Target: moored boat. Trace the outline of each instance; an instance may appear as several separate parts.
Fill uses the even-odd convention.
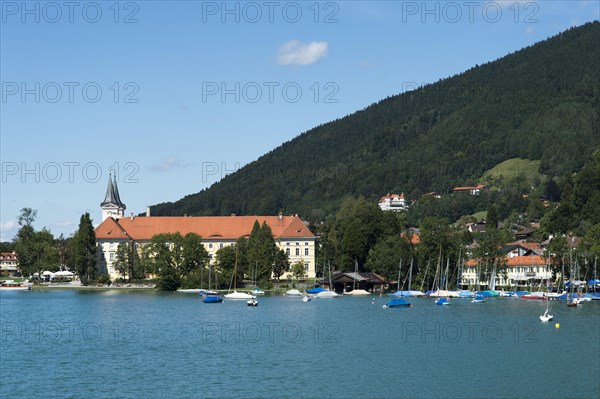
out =
[[[31,285],[28,281],[20,282],[16,282],[13,280],[3,280],[0,285],[0,289],[8,291],[24,291],[31,290]]]
[[[483,295],[479,294],[477,294],[472,300],[471,302],[474,303],[481,303],[485,301],[485,297]]]
[[[401,308],[412,307],[411,303],[408,302],[401,298],[395,298],[390,300],[387,304],[383,305],[383,308]]]
[[[245,300],[252,299],[253,297],[254,296],[247,293],[234,291],[234,292],[224,295],[225,300],[226,299],[243,300]]]
[[[445,297],[441,297],[435,301],[435,304],[438,305],[449,305],[450,303],[449,299]]]
[[[328,290],[324,290],[316,294],[316,297],[319,298],[335,298],[340,297],[340,295],[333,291]]]
[[[247,301],[247,305],[250,306],[254,307],[258,306],[258,302],[256,298],[257,297],[253,297],[253,298]]]
[[[203,303],[220,303],[224,300],[223,299],[217,292],[213,291],[206,291],[203,296],[204,296],[202,300]]]
[[[534,300],[548,300],[548,297],[542,292],[531,292],[533,293],[526,294],[521,296],[521,299]]]

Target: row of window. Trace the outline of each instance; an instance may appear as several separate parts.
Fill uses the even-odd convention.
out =
[[[296,248],[295,251],[295,256],[300,256],[300,248]],[[305,248],[304,253],[305,256],[309,256],[309,248]],[[290,248],[286,248],[286,253],[289,257],[291,253]]]
[[[109,249],[114,249],[116,243],[114,242],[109,242]],[[213,248],[213,243],[208,243],[208,248]],[[219,243],[219,248],[223,248],[224,246],[224,244],[223,243]],[[290,242],[286,242],[286,246],[290,246],[291,245]],[[309,245],[309,242],[304,242],[304,245],[307,246]],[[300,243],[298,242],[295,243],[296,246],[300,246]],[[138,244],[136,242],[136,248]]]

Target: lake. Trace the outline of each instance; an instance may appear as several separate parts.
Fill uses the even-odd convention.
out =
[[[403,309],[382,309],[387,297],[346,297],[303,302],[300,297],[268,296],[259,298],[259,307],[248,307],[244,301],[225,301],[221,304],[204,304],[197,295],[118,290],[36,290],[27,292],[0,292],[1,368],[0,398],[150,398],[169,397],[192,398],[470,398],[587,398],[600,396],[600,301],[586,302],[576,308],[568,308],[564,302],[550,302],[555,320],[542,324],[537,317],[545,310],[545,302],[495,297],[479,305],[467,299],[454,299],[450,306],[436,306],[432,299],[409,299],[414,306]]]

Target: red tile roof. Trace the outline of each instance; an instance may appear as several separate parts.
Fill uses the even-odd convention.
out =
[[[0,256],[2,260],[18,260],[18,256],[16,253],[8,252],[2,252],[1,254],[0,252]]]
[[[283,216],[281,220],[276,216],[217,216],[195,217],[162,217],[145,217],[121,218],[116,221],[109,217],[96,228],[96,238],[101,239],[125,239],[130,237],[135,240],[150,240],[155,234],[179,232],[183,235],[191,232],[199,235],[205,240],[211,239],[218,240],[235,240],[243,236],[249,236],[255,221],[261,223],[266,222],[270,227],[275,239],[286,238],[314,238],[314,236],[298,216]]]
[[[547,261],[540,256],[536,255],[531,255],[529,256],[517,256],[510,258],[505,258],[505,263],[507,267],[515,267],[538,266],[543,266],[547,265]],[[470,267],[475,267],[477,263],[477,259],[471,259],[465,262],[465,266]]]
[[[421,240],[420,239],[420,235],[417,233],[412,233],[410,236],[410,240],[408,240],[408,238],[406,234],[405,233],[401,233],[401,237],[405,239],[411,243],[411,244],[416,245],[420,244]]]
[[[399,195],[400,194],[389,194],[388,192],[388,194],[380,198],[379,202],[383,202],[384,200],[389,198],[390,199],[397,198],[401,199],[405,198],[404,194],[403,193]]]
[[[467,186],[457,187],[453,188],[453,191],[464,191],[468,190],[481,189],[486,187],[486,185],[479,185],[475,186]]]

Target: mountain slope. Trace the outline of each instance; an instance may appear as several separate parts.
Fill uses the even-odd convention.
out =
[[[314,128],[287,142],[199,193],[189,195],[176,202],[152,206],[153,215],[180,215],[275,214],[281,209],[317,220],[335,209],[344,195],[360,195],[375,199],[389,191],[402,191],[413,197],[427,191],[447,191],[455,185],[473,182],[487,169],[509,158],[541,160],[539,173],[555,176],[579,169],[600,143],[599,114],[600,74],[600,23],[594,22],[565,32],[497,60],[408,93],[390,97],[346,117]]]

